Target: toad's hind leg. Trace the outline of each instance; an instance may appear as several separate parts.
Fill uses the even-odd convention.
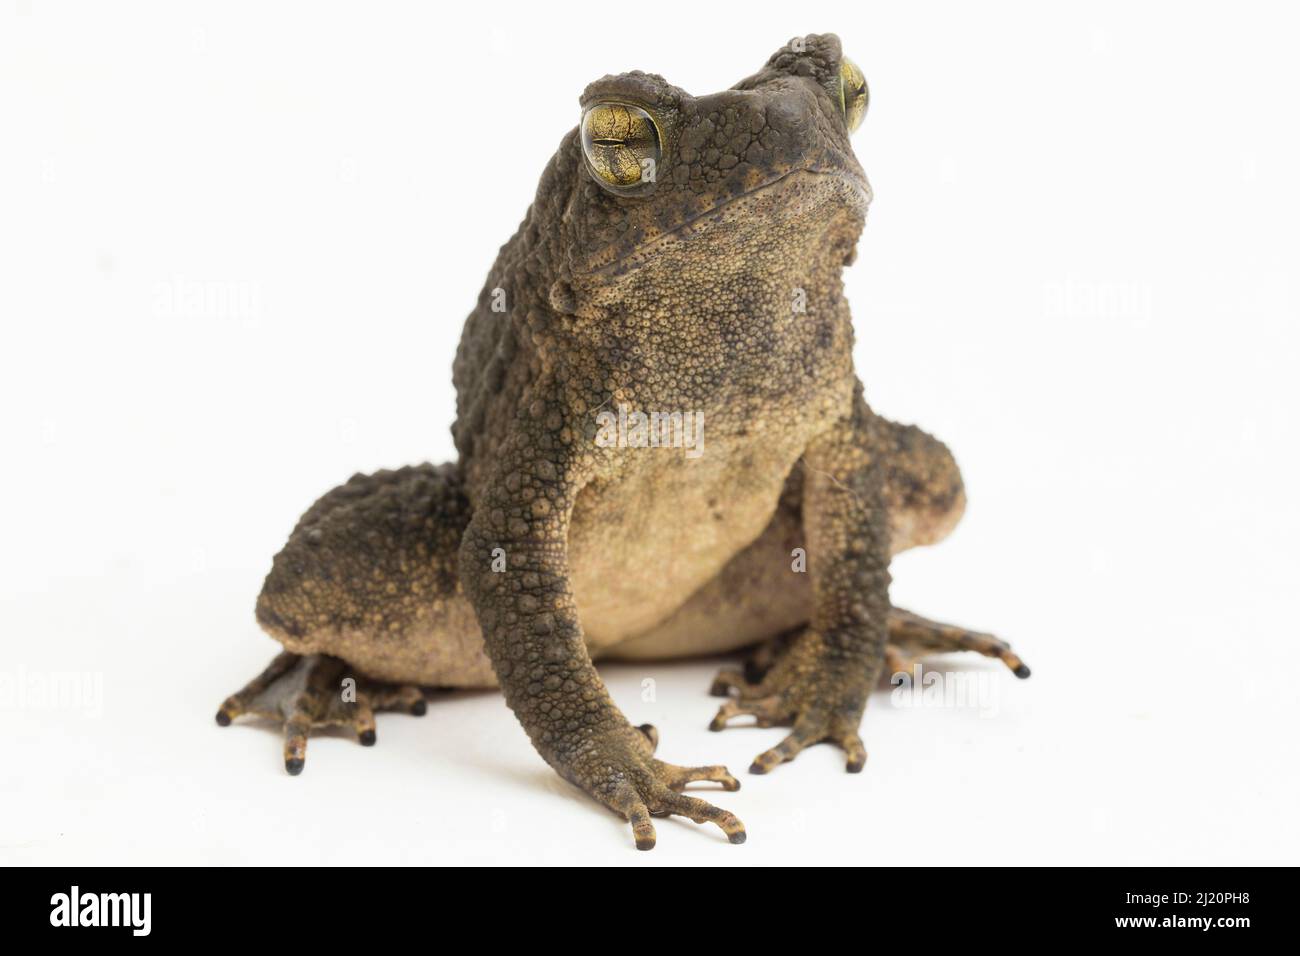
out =
[[[235,717],[247,714],[278,721],[283,725],[285,769],[291,774],[297,775],[304,768],[308,733],[315,728],[342,726],[354,729],[361,744],[368,746],[376,743],[375,712],[399,710],[418,716],[425,714],[427,706],[422,692],[415,686],[377,682],[356,674],[343,660],[323,654],[299,655],[287,651],[280,653],[261,674],[223,703],[216,716],[217,723],[227,727]]]
[[[892,608],[889,615],[889,645],[905,658],[922,656],[928,654],[970,651],[1001,660],[1019,679],[1030,677],[1030,670],[1008,644],[993,635],[931,620],[900,608]]]
[[[1030,670],[1008,644],[993,635],[931,620],[901,608],[891,607],[888,616],[888,643],[885,650],[886,670],[889,675],[911,670],[916,658],[934,654],[968,651],[1002,660],[1015,676],[1024,679],[1030,676]],[[753,696],[753,690],[781,657],[789,645],[792,631],[775,637],[757,646],[745,661],[743,671],[733,668],[725,668],[717,675],[710,691],[714,696],[725,697],[736,691],[743,697]]]
[[[374,713],[389,709],[421,714],[426,706],[418,687],[492,687],[495,682],[471,608],[458,591],[454,565],[468,507],[454,466],[423,465],[357,476],[326,494],[307,510],[273,563],[255,607],[261,628],[286,648],[265,671],[223,704],[216,718],[223,725],[244,712],[269,717],[285,726],[285,767],[295,775],[303,768],[307,735],[314,727],[350,726],[364,745],[375,741]]]

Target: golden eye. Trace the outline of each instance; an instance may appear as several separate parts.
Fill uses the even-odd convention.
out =
[[[861,123],[866,111],[869,99],[869,93],[865,77],[856,64],[844,56],[841,60],[840,73],[840,99],[849,132],[855,131]]]
[[[645,110],[629,104],[613,103],[600,103],[590,107],[584,114],[581,126],[582,147],[587,161],[593,173],[605,184],[618,189],[626,189],[656,180],[658,164],[661,158],[661,142],[658,128],[652,116]]]

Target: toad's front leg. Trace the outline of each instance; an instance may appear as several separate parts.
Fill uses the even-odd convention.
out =
[[[858,393],[851,413],[812,443],[803,456],[805,474],[802,516],[814,599],[810,625],[795,638],[789,649],[757,685],[739,686],[740,697],[722,705],[710,728],[720,731],[733,716],[753,715],[762,726],[789,725],[793,731],[777,746],[757,756],[750,769],[764,774],[816,742],[831,741],[847,752],[847,770],[858,773],[866,762],[866,751],[858,732],[866,701],[881,672],[887,640],[889,564],[888,523],[882,500],[882,464],[872,457],[867,436],[871,413]]]
[[[573,504],[591,469],[573,450],[574,435],[566,429],[528,431],[526,420],[504,447],[478,501],[460,550],[460,578],[475,608],[488,652],[506,699],[540,754],[564,777],[630,822],[638,849],[652,849],[656,838],[650,816],[674,814],[720,826],[732,843],[744,842],[746,830],[735,815],[680,792],[689,782],[710,781],[735,791],[740,785],[723,766],[681,768],[654,758],[657,734],[652,727],[633,728],[613,702],[588,655],[570,584],[567,539]]]

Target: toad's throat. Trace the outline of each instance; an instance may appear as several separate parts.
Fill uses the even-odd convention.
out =
[[[643,265],[663,246],[693,233],[727,215],[733,206],[743,202],[751,202],[786,185],[795,178],[834,179],[849,187],[844,192],[845,206],[864,214],[872,198],[870,186],[865,180],[838,169],[820,169],[813,167],[801,167],[789,171],[691,216],[680,223],[628,249],[612,249],[590,258],[579,274],[594,276],[622,275]]]

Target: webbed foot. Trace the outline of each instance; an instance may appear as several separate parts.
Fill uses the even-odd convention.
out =
[[[1001,660],[1016,677],[1026,680],[1031,674],[1030,669],[1006,642],[990,634],[932,620],[897,607],[890,609],[888,617],[888,644],[885,651],[887,676],[912,669],[917,659],[930,655],[966,651]],[[743,663],[743,671],[732,668],[723,668],[716,677],[710,691],[713,696],[726,697],[741,686],[758,684],[787,650],[792,640],[792,634],[784,634],[756,646]]]
[[[400,710],[420,717],[427,711],[427,705],[420,689],[410,685],[385,684],[356,675],[345,661],[325,655],[300,656],[286,651],[279,654],[261,674],[223,703],[215,716],[218,724],[226,727],[238,716],[249,714],[281,722],[284,730],[284,761],[287,772],[295,776],[304,769],[308,734],[312,729],[331,726],[352,727],[362,745],[369,746],[376,742],[375,712]]]
[[[719,696],[737,695],[722,704],[708,729],[721,732],[735,716],[753,716],[758,727],[791,726],[791,733],[775,747],[757,755],[750,767],[750,773],[766,774],[783,762],[792,760],[807,747],[820,742],[831,742],[845,751],[847,772],[861,772],[868,756],[858,731],[873,675],[855,672],[830,650],[833,644],[811,629],[805,630],[759,681],[753,682],[737,669],[723,669],[714,680],[713,693]]]
[[[658,742],[658,733],[650,724],[635,728],[620,729],[591,738],[580,757],[558,767],[561,774],[626,819],[631,826],[637,850],[648,850],[654,848],[657,839],[652,817],[683,816],[699,824],[712,823],[721,829],[732,844],[745,843],[746,833],[742,822],[733,814],[682,792],[689,783],[700,782],[718,783],[726,791],[737,791],[741,784],[722,766],[680,767],[654,758],[653,754]]]
[[[749,770],[754,773],[766,773],[782,762],[788,761],[811,744],[829,740],[846,751],[848,772],[859,772],[866,763],[866,751],[856,730],[862,711],[861,686],[851,676],[817,662],[816,636],[807,630],[792,640],[788,633],[759,646],[745,664],[744,669],[724,668],[716,675],[710,691],[714,696],[731,698],[720,707],[709,728],[719,732],[735,717],[752,716],[757,727],[792,726],[793,732],[776,747],[759,755]],[[900,608],[891,608],[888,617],[888,641],[883,654],[888,675],[913,669],[914,658],[930,654],[970,651],[1001,660],[1019,679],[1030,677],[1030,670],[1008,644],[992,635],[934,621]]]
[[[1030,676],[1030,669],[1011,648],[1009,644],[993,635],[931,620],[900,608],[891,608],[889,616],[889,643],[904,660],[930,654],[969,651],[1002,661],[1017,678],[1024,679]]]

